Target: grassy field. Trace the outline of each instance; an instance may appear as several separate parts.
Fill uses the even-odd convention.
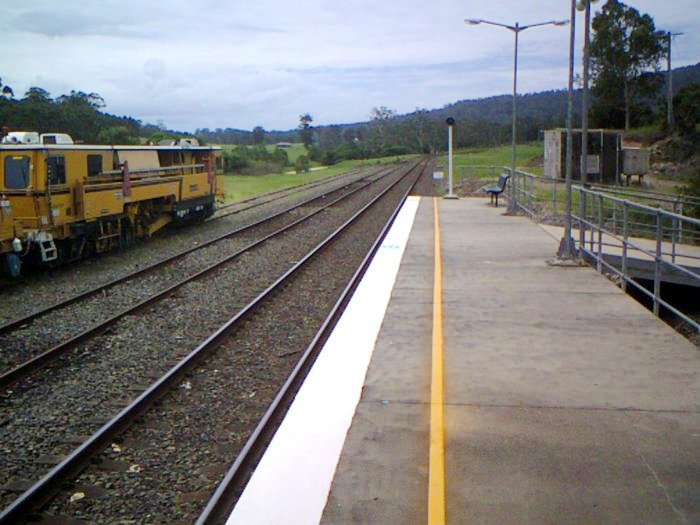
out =
[[[279,189],[301,185],[353,169],[364,164],[389,163],[397,161],[395,156],[383,159],[373,159],[365,161],[344,161],[331,167],[312,166],[312,172],[296,174],[291,167],[283,173],[247,176],[239,175],[225,175],[226,202],[238,201]],[[498,177],[499,169],[482,169],[474,170],[473,166],[510,166],[511,147],[508,145],[490,148],[474,148],[456,151],[453,159],[455,183],[460,182],[463,168],[467,168],[480,178],[489,179]],[[517,145],[517,164],[519,168],[534,174],[542,174],[542,165],[543,146],[542,142]],[[302,144],[295,144],[290,148],[286,149],[291,163],[300,155],[306,153]],[[438,162],[447,172],[447,156],[440,156]],[[267,148],[275,148],[271,145]]]
[[[498,176],[498,170],[484,169],[475,169],[475,167],[500,166],[510,167],[511,161],[511,145],[488,148],[472,148],[456,151],[453,156],[453,173],[456,182],[461,181],[463,168],[470,168],[470,172],[481,178],[492,178]],[[542,141],[516,145],[516,163],[518,168],[533,174],[543,174],[542,159],[544,151]],[[448,162],[447,155],[442,155],[437,162],[442,165],[446,174]]]
[[[294,143],[290,148],[286,148],[282,149],[287,153],[289,164],[293,165],[298,157],[302,155],[307,155],[306,150],[302,143]],[[267,149],[271,152],[275,150],[276,146],[274,145],[266,145]]]
[[[285,173],[280,173],[250,176],[228,175],[224,176],[225,186],[226,202],[232,202],[241,200],[279,189],[292,187],[304,184],[354,169],[363,165],[382,163],[391,163],[396,161],[395,157],[363,161],[344,161],[333,166],[312,168],[310,172],[297,174],[293,172],[293,168],[289,168]]]

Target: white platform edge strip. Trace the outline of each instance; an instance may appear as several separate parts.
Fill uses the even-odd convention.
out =
[[[343,446],[361,395],[367,370],[385,314],[419,203],[420,197],[409,197],[396,218],[342,316],[322,350],[228,520],[227,525],[308,525],[320,522]]]

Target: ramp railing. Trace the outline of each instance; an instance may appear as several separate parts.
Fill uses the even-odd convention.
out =
[[[700,288],[700,220],[677,212],[700,207],[699,199],[653,192],[635,192],[623,187],[587,188],[576,185],[572,187],[572,232],[578,254],[598,270],[614,276],[625,291],[631,286],[651,302],[653,312],[657,315],[664,311],[672,313],[699,332],[700,324],[686,313],[681,311],[661,295],[662,281],[672,281]],[[517,169],[511,178],[517,210],[540,222],[561,226],[565,218],[565,183],[560,179],[538,176]],[[641,277],[651,283],[650,290],[638,282]],[[653,206],[638,201],[652,202]],[[509,168],[501,168],[506,172],[510,172]]]

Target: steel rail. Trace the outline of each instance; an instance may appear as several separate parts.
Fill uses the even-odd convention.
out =
[[[403,196],[372,246],[331,310],[320,328],[270,405],[203,511],[197,520],[195,525],[208,525],[225,522],[235,499],[235,494],[246,480],[248,473],[266,447],[266,438],[270,437],[274,423],[286,409],[290,400],[295,394],[346,306],[400,210],[406,199],[428,166],[427,161],[421,168],[418,175]],[[371,207],[375,201],[366,206]]]
[[[354,195],[373,183],[372,181],[366,182],[350,192],[340,196],[308,214],[252,242],[235,252],[193,274],[150,296],[116,313],[103,321],[97,323],[85,330],[5,372],[0,375],[0,388],[5,388],[19,380],[40,369],[85,341],[102,333],[115,323],[124,317],[133,314],[154,303],[166,298],[179,288],[213,271],[270,239],[283,233],[295,227],[334,205]]]
[[[221,326],[216,331],[172,368],[111,420],[104,425],[43,477],[22,494],[0,513],[0,525],[15,523],[30,513],[32,509],[48,501],[54,493],[60,489],[65,480],[77,474],[89,461],[91,457],[102,450],[135,419],[148,409],[152,403],[163,395],[174,385],[208,353],[219,345],[232,329],[254,312],[256,308],[260,305],[302,268],[315,256],[328,246],[367,210],[404,178],[409,169],[399,180],[384,190],[302,258],[235,315]]]
[[[300,203],[291,206],[279,212],[252,223],[223,234],[215,238],[197,245],[155,262],[145,267],[70,297],[52,304],[40,310],[35,311],[21,318],[9,321],[0,326],[0,334],[6,333],[39,317],[55,310],[71,305],[133,278],[145,275],[191,253],[207,247],[223,240],[242,233],[278,218],[290,212],[308,205],[316,200],[323,199],[329,193],[345,189],[352,185],[371,177],[379,175],[383,170],[379,171],[328,192],[308,199]]]
[[[252,205],[225,214],[215,215],[205,220],[212,221],[261,206],[275,201],[287,196],[320,186],[360,172],[360,169],[356,168],[355,169],[329,177],[309,182],[305,184],[289,187],[277,189],[263,194],[238,201],[222,205],[215,211],[225,210],[232,207],[252,202],[259,201]],[[260,201],[263,197],[275,196],[276,197],[268,200]],[[278,194],[286,194],[279,198]]]

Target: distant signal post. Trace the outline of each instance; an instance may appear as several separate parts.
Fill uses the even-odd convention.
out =
[[[448,194],[444,197],[447,199],[458,199],[458,197],[453,194],[453,128],[455,124],[455,119],[449,116],[446,120],[448,128]]]

